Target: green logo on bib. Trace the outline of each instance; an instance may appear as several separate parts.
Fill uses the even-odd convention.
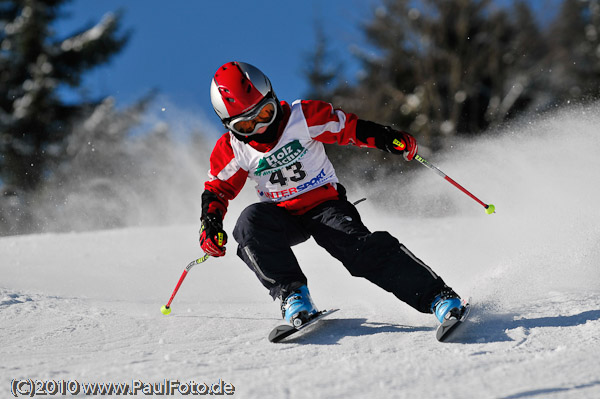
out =
[[[256,176],[269,174],[276,170],[293,163],[299,158],[302,157],[307,150],[300,143],[297,139],[287,144],[272,154],[259,160],[258,167],[254,173]]]

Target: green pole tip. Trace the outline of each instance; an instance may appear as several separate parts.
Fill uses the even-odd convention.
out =
[[[171,313],[171,309],[165,305],[164,304],[161,308],[161,313],[165,315],[167,315]]]

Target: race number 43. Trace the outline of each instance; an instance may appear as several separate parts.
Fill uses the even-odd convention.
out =
[[[269,180],[273,184],[278,184],[282,186],[288,185],[287,184],[288,179],[294,182],[298,182],[306,178],[306,172],[302,168],[302,164],[299,162],[295,162],[294,164],[290,165],[285,168],[286,172],[285,175],[282,168],[272,173]]]

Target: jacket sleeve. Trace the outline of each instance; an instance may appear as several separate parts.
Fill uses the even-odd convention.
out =
[[[310,136],[315,140],[328,144],[365,146],[366,143],[358,142],[356,135],[356,125],[359,118],[354,114],[345,112],[339,109],[334,109],[330,103],[320,101],[308,100],[303,100],[301,103],[304,116],[308,126]]]
[[[326,102],[306,100],[302,102],[302,107],[308,126],[310,134],[313,139],[327,144],[354,145],[359,147],[374,148],[389,152],[397,152],[392,145],[394,139],[403,137],[404,132],[398,131],[388,126],[381,125],[377,123],[360,119],[355,114],[347,113],[340,109],[334,109],[332,105]]]
[[[230,141],[230,135],[226,132],[217,142],[210,157],[210,168],[208,173],[209,179],[205,183],[205,190],[202,196],[202,218],[208,214],[215,214],[219,215],[223,218],[226,214],[229,201],[233,199],[239,194],[245,183],[248,175],[247,171],[241,168],[236,159]]]

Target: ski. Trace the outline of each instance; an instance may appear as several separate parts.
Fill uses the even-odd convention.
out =
[[[469,300],[462,300],[462,302],[464,309],[460,317],[451,317],[440,324],[436,332],[436,337],[439,342],[445,342],[467,318],[470,312],[470,297]]]
[[[268,337],[269,341],[273,343],[277,343],[293,334],[303,330],[311,325],[315,324],[321,320],[325,317],[339,310],[340,309],[332,309],[328,310],[324,310],[317,313],[307,322],[299,327],[295,327],[287,324],[278,326],[273,329],[270,333]]]

